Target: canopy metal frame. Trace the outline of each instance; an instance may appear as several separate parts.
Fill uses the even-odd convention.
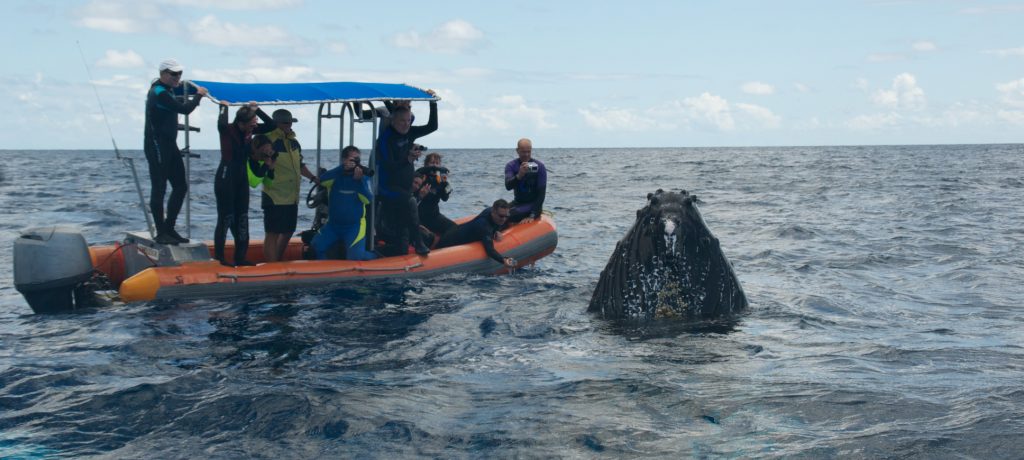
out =
[[[212,92],[206,97],[219,104],[219,100],[211,87],[223,86],[241,92],[230,98],[237,102],[226,102],[230,106],[243,106],[254,100],[259,105],[276,106],[318,104],[316,152],[316,174],[319,174],[322,162],[324,120],[337,119],[339,128],[338,145],[338,163],[341,164],[341,152],[347,145],[355,145],[355,133],[357,124],[371,123],[369,165],[376,167],[376,147],[380,129],[375,102],[394,101],[439,101],[438,97],[430,94],[419,88],[406,85],[349,83],[343,82],[326,83],[264,84],[236,84],[185,80],[175,95],[183,100],[194,94],[197,86],[205,86]],[[330,86],[335,85],[359,87],[365,86],[367,95],[362,97],[355,96],[299,99],[267,98],[277,89],[288,90],[306,86],[313,87],[322,85]],[[178,127],[185,132],[182,153],[185,157],[186,182],[188,186],[185,203],[186,236],[191,239],[191,169],[190,158],[199,156],[191,153],[190,132],[200,130],[191,126],[189,115],[184,115],[184,124]],[[370,181],[375,197],[368,216],[366,245],[368,250],[373,250],[376,232],[375,216],[378,204],[379,175],[375,174]],[[243,90],[247,87],[253,87],[252,97],[247,97]],[[393,94],[381,91],[381,87],[400,91]],[[151,222],[148,208],[143,206],[147,222]],[[141,186],[136,178],[137,187],[141,198]],[[344,141],[347,132],[348,142]]]

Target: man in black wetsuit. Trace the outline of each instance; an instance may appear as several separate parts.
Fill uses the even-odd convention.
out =
[[[442,161],[441,155],[437,153],[431,153],[426,156],[424,161],[425,165],[416,171],[417,176],[421,177],[423,181],[419,191],[419,203],[418,210],[421,224],[436,235],[443,235],[456,226],[454,222],[440,212],[439,205],[440,201],[448,201],[452,190],[447,178],[449,170],[441,165]],[[427,151],[426,147],[416,144],[413,150]]]
[[[414,165],[418,159],[420,152],[412,149],[414,141],[437,130],[437,102],[429,101],[430,115],[426,125],[412,126],[412,114],[409,109],[400,107],[392,113],[391,123],[381,134],[377,142],[377,168],[379,172],[379,188],[378,195],[381,201],[381,218],[393,235],[386,246],[381,248],[381,253],[385,255],[405,255],[410,241],[417,254],[425,255],[429,254],[429,247],[423,243],[419,230],[418,202],[412,195],[412,185],[415,174]],[[434,92],[428,89],[427,93],[433,96]]]
[[[500,241],[501,237],[499,230],[507,221],[510,211],[510,205],[505,199],[499,199],[473,219],[454,228],[443,236],[437,246],[439,248],[449,247],[478,241],[482,242],[486,253],[492,259],[510,268],[516,266],[516,260],[510,257],[505,257],[494,248],[494,240]]]
[[[144,139],[144,150],[149,168],[151,183],[150,206],[157,232],[155,242],[163,244],[175,244],[189,242],[174,230],[176,219],[184,201],[188,187],[183,158],[176,142],[178,127],[178,114],[189,114],[197,107],[202,97],[208,94],[204,87],[198,87],[192,99],[184,103],[179,102],[173,95],[173,89],[180,84],[183,68],[175,59],[167,59],[159,64],[160,77],[151,85],[146,101]],[[167,212],[165,217],[164,210],[164,197],[168,181],[172,188],[167,204]]]

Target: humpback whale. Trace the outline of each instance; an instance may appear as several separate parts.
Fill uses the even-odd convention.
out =
[[[647,204],[637,211],[636,221],[626,235],[618,243],[601,275],[587,310],[609,319],[636,319],[643,320],[655,318],[712,319],[730,316],[743,310],[748,306],[746,297],[730,263],[720,248],[719,241],[707,227],[695,203],[697,198],[685,191],[667,192],[660,189],[648,196]]]

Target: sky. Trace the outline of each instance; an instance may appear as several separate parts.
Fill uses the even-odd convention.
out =
[[[401,83],[435,90],[439,96],[439,130],[421,142],[434,148],[513,148],[520,137],[533,138],[534,147],[661,147],[1010,143],[1024,141],[1024,2],[950,0],[708,1],[514,1],[366,2],[299,0],[84,0],[80,1],[6,0],[1,73],[0,149],[110,149],[111,139],[104,117],[120,149],[141,149],[145,94],[161,60],[173,56],[186,67],[184,79],[243,82],[363,81]],[[192,148],[217,148],[216,106],[205,100],[189,120],[204,130],[190,137]],[[315,145],[315,107],[294,107],[299,138],[307,148]],[[327,130],[324,145],[336,146],[338,133]],[[426,103],[416,103],[413,110],[425,121]]]

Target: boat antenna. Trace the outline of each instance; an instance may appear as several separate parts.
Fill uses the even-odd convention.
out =
[[[133,158],[121,155],[115,139],[99,93],[84,55],[80,42],[76,39],[76,44],[80,54],[90,85],[93,90],[111,141],[115,152],[115,157],[123,162],[131,171],[135,184],[139,200],[140,207],[143,211],[151,238],[155,238],[155,228],[144,198],[137,172]]]

